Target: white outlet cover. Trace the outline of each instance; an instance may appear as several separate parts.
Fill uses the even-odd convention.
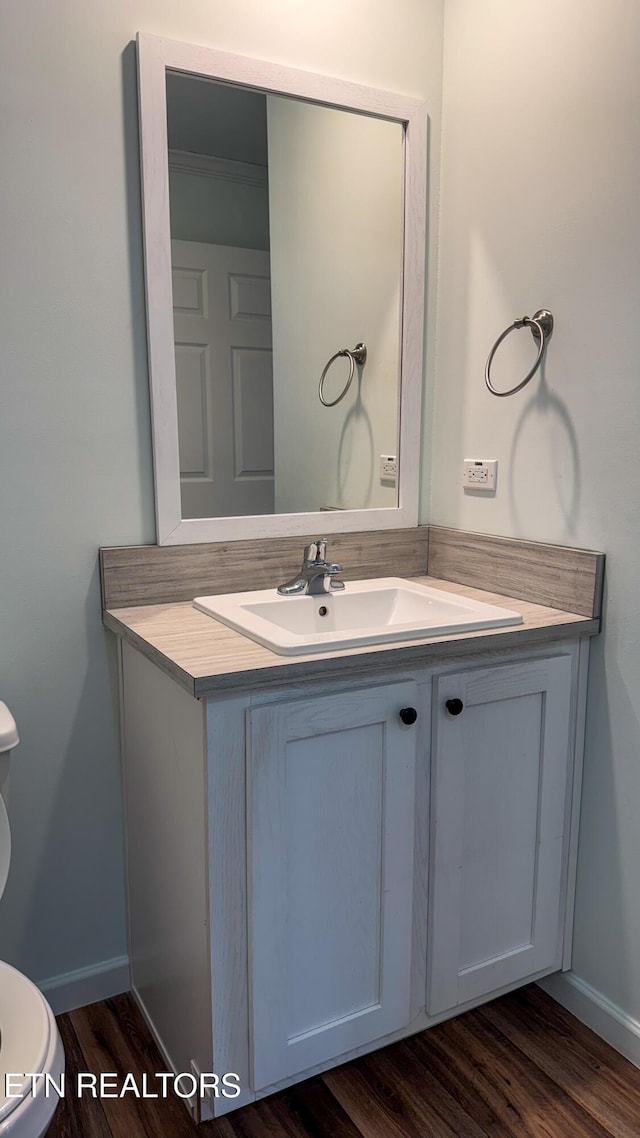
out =
[[[379,475],[381,481],[389,483],[396,483],[398,472],[397,456],[393,455],[381,455],[379,459]]]
[[[463,465],[463,472],[462,485],[465,490],[493,493],[496,489],[498,460],[493,459],[465,459]]]

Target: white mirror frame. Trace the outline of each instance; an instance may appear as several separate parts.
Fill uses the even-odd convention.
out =
[[[222,541],[315,533],[331,533],[412,527],[418,523],[425,286],[427,181],[427,108],[422,101],[338,79],[139,32],[138,40],[139,109],[148,342],[155,483],[157,542],[162,545]],[[171,262],[166,85],[166,69],[193,74],[273,94],[284,95],[397,121],[404,126],[405,164],[402,341],[400,363],[399,432],[399,498],[397,507],[234,517],[182,519],[181,508]]]

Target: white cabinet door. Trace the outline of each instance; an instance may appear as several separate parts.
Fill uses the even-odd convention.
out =
[[[563,846],[569,753],[571,689],[571,657],[559,656],[506,666],[489,667],[441,677],[434,689],[434,732],[432,761],[430,922],[427,1007],[430,1014],[441,1012],[560,964]]]
[[[405,681],[258,709],[249,714],[249,922],[253,1084],[256,1090],[361,1046],[405,1025],[409,1021],[414,830],[414,791],[417,727],[402,723],[400,709],[416,707],[417,686]]]

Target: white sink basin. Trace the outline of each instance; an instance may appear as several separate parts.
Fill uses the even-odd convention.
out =
[[[523,617],[517,612],[398,578],[380,579],[347,583],[344,591],[318,596],[282,597],[275,589],[195,598],[194,607],[279,654],[290,655],[320,652],[357,646],[438,636],[473,630],[520,624]]]

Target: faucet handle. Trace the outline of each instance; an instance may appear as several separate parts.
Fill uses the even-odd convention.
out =
[[[345,583],[339,577],[343,570],[341,565],[333,563],[327,566],[327,571],[330,583],[330,591],[337,591],[345,589]]]
[[[326,552],[327,544],[326,540],[322,538],[318,538],[305,547],[304,554],[304,563],[315,564],[326,561]]]

